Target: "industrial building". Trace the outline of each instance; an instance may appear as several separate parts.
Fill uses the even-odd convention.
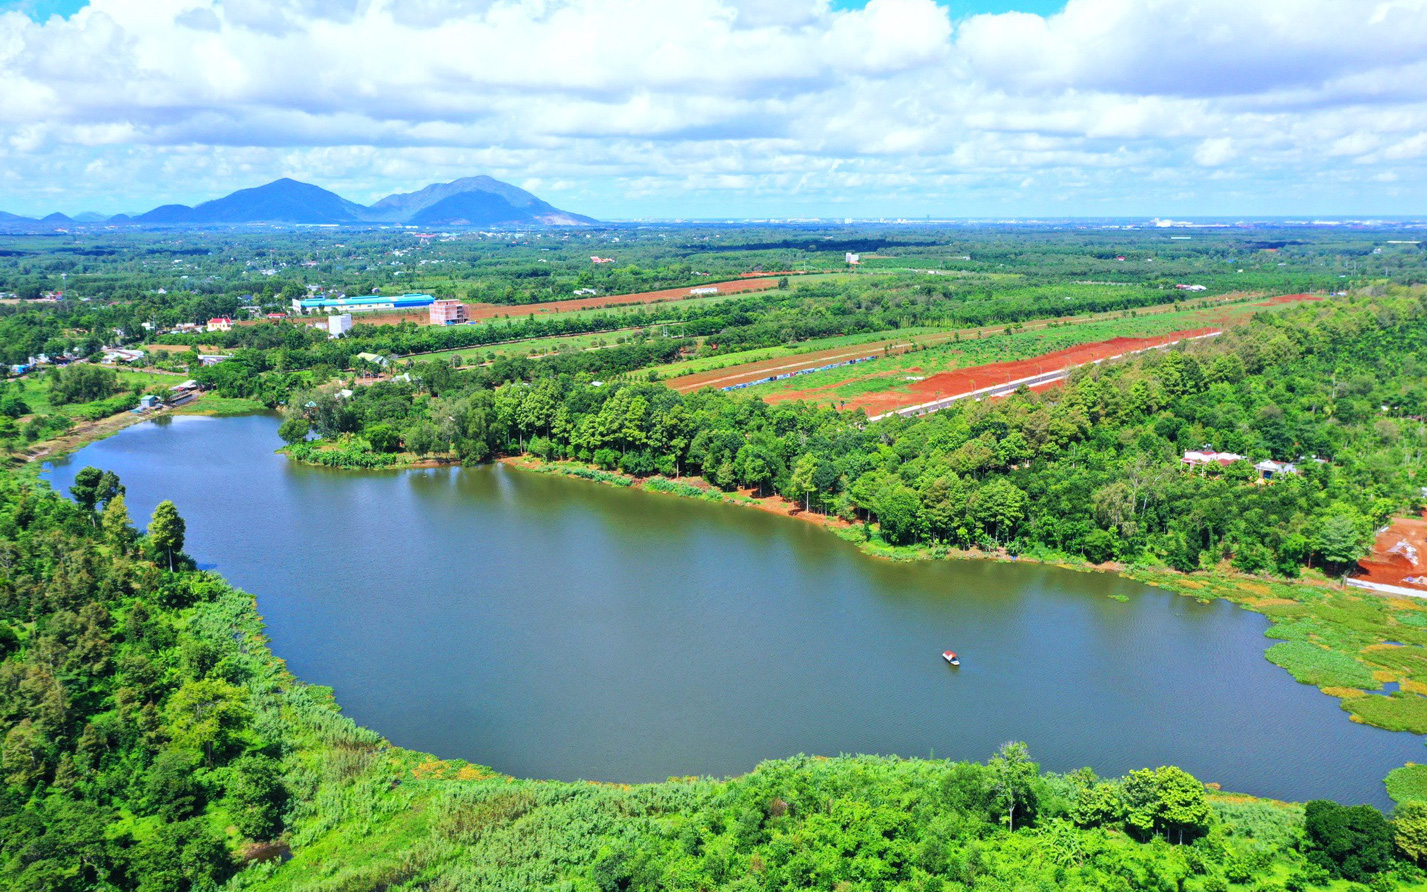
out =
[[[345,314],[365,312],[404,310],[425,308],[431,306],[435,300],[431,294],[409,293],[397,296],[385,296],[297,298],[292,300],[292,313],[297,314],[326,313],[324,314]]]
[[[462,324],[468,321],[467,307],[459,300],[436,300],[430,305],[429,314],[429,321],[431,325],[443,325]]]

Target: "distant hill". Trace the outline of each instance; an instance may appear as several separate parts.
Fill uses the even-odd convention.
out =
[[[490,226],[517,224],[576,225],[595,223],[593,218],[560,210],[522,189],[487,176],[461,178],[446,184],[432,184],[417,192],[395,194],[382,199],[371,206],[370,210],[378,219],[420,225],[457,225]]]
[[[164,205],[132,218],[122,214],[107,218],[87,212],[74,219],[55,213],[41,221],[0,212],[0,224],[33,224],[37,222],[58,226],[91,224],[122,225],[129,223],[154,226],[265,223],[310,224],[315,225],[381,223],[426,226],[475,226],[544,225],[557,226],[584,225],[597,222],[592,218],[558,209],[527,191],[487,176],[476,176],[428,186],[416,192],[391,194],[368,208],[314,185],[284,178],[191,207],[177,204]]]
[[[192,214],[194,209],[184,205],[171,204],[161,206],[132,218],[134,223],[157,224],[169,224],[191,222],[189,218]]]
[[[136,218],[138,222],[214,224],[268,222],[307,224],[353,223],[365,220],[366,208],[319,187],[284,178],[262,186],[243,190],[192,208],[176,205],[162,207]]]

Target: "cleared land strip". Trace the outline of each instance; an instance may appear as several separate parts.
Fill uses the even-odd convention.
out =
[[[474,321],[508,316],[512,318],[549,313],[595,309],[614,306],[647,304],[701,297],[708,297],[768,290],[778,287],[778,278],[763,277],[720,282],[638,293],[580,298],[543,303],[519,305],[503,305],[476,303],[467,305],[469,317]]]
[[[870,417],[874,421],[894,415],[910,417],[936,411],[962,399],[980,399],[1008,395],[1022,386],[1035,387],[1063,380],[1076,368],[1118,359],[1152,350],[1165,349],[1178,343],[1215,337],[1223,333],[1220,329],[1194,334],[1178,332],[1160,338],[1132,339],[1119,338],[1104,342],[1088,344],[1029,360],[1005,362],[967,368],[937,375],[920,382],[922,386],[939,390],[970,385],[971,389],[961,390],[929,401],[895,409]],[[1013,377],[980,387],[973,386],[975,381],[1018,375],[1033,363],[1042,364],[1070,357],[1102,352],[1107,349],[1118,349],[1116,353],[1072,362],[1049,372],[1039,372],[1030,376]],[[1127,341],[1154,342],[1134,349],[1125,349]]]
[[[957,339],[999,334],[1007,327],[1003,324],[976,328],[951,330],[930,334],[870,341],[864,344],[837,347],[739,364],[709,371],[667,378],[666,385],[683,394],[707,387],[729,390],[785,379],[810,372],[889,355],[898,355],[916,347],[935,346],[950,343]],[[1071,317],[1056,317],[1031,321],[1020,325],[1019,331],[1031,331],[1121,317],[1122,311],[1117,310]],[[1261,304],[1253,302],[1263,300],[1263,294],[1249,295],[1241,294],[1210,299],[1213,309],[1319,299],[1305,295],[1289,295],[1272,299]],[[1182,307],[1172,302],[1138,309],[1140,317],[1181,311]]]

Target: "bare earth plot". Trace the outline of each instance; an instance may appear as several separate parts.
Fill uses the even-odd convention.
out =
[[[1427,518],[1396,518],[1391,526],[1377,537],[1372,555],[1358,562],[1359,571],[1353,574],[1355,580],[1372,584],[1419,591],[1423,597],[1427,597]]]

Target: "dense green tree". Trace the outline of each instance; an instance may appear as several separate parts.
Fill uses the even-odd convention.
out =
[[[311,430],[311,423],[303,416],[294,414],[286,417],[280,426],[278,432],[279,437],[289,445],[303,441],[307,438]]]
[[[995,807],[1009,830],[1015,831],[1018,817],[1023,827],[1034,823],[1037,804],[1037,798],[1034,781],[1038,773],[1038,767],[1030,758],[1028,747],[1022,742],[1009,742],[1002,745],[989,762],[991,786]]]
[[[156,507],[147,530],[147,535],[153,548],[166,558],[169,569],[173,571],[175,554],[182,552],[186,530],[186,524],[171,501],[165,500]]]
[[[1427,803],[1420,800],[1409,800],[1398,805],[1393,811],[1392,822],[1394,841],[1398,851],[1404,856],[1420,866],[1427,862]]]
[[[1393,829],[1384,816],[1374,808],[1365,805],[1343,806],[1330,801],[1314,800],[1305,805],[1305,854],[1311,862],[1350,881],[1364,882],[1390,866],[1394,847]]]

